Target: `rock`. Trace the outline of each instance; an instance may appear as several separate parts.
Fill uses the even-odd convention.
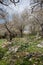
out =
[[[38,37],[36,36],[35,40],[37,40],[41,38],[41,36]]]
[[[39,47],[43,48],[43,40],[41,43],[36,46]]]
[[[29,61],[32,61],[32,58],[30,58]]]
[[[13,43],[11,42],[5,42],[2,44],[2,48],[4,48],[9,46]]]
[[[12,44],[12,42],[7,42],[7,44]]]
[[[19,47],[20,46],[15,47],[14,45],[13,47],[9,48],[9,51],[12,51],[10,52],[14,51],[16,53]]]
[[[43,40],[40,44],[43,46]]]
[[[18,48],[15,48],[15,52],[17,52]]]
[[[38,44],[37,47],[43,48],[43,46],[40,44]]]

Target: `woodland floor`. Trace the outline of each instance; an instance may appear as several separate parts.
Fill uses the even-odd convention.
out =
[[[36,38],[36,36],[32,36],[34,35],[30,36],[32,35],[21,38],[13,38],[12,42],[9,42],[5,39],[0,39],[0,65],[43,65],[43,47],[38,47],[37,45],[41,43],[42,41],[43,43],[43,38],[40,37]]]

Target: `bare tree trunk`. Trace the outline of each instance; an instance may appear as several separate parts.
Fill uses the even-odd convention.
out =
[[[9,34],[8,33],[9,41],[12,41],[13,36],[12,38],[13,33],[11,33],[11,32],[7,26],[8,25],[4,24],[6,29],[7,29],[7,30]]]
[[[42,27],[41,34],[43,38],[43,24],[41,24],[41,29]]]
[[[43,27],[41,33],[42,31],[42,38],[43,36]]]
[[[21,39],[23,36],[23,30],[21,28],[20,32],[21,34]]]
[[[10,33],[9,38],[10,43],[12,41],[12,37]]]

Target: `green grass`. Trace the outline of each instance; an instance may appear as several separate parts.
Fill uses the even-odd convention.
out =
[[[28,38],[17,38],[13,39],[13,45],[20,46],[20,50],[22,51],[35,52],[42,52],[43,54],[43,48],[39,48],[38,49],[37,44],[41,43],[42,40],[43,42],[43,39],[42,38],[38,40],[36,40],[34,41],[35,36],[31,35],[33,36],[29,36]],[[0,46],[3,44],[5,44],[3,43],[7,41],[4,39],[0,39]],[[29,39],[29,37],[30,37],[30,38]]]
[[[6,40],[7,39],[0,39],[0,45],[2,45]]]
[[[43,48],[41,48],[37,47],[37,44],[40,44],[43,40],[43,38],[39,39],[34,41],[35,36],[30,36],[30,38],[15,38],[13,44],[14,42],[14,45],[18,46],[16,45],[20,46],[19,50],[21,51],[34,52],[39,52],[43,53]]]
[[[4,51],[4,56],[8,57],[6,58],[8,59],[4,58],[6,59],[1,59],[0,61],[0,65],[10,65],[11,62],[9,60],[13,61],[10,59],[12,59],[13,56],[15,57],[15,55],[20,57],[18,59],[17,57],[14,59],[13,57],[13,60],[14,60],[16,61],[12,63],[14,63],[14,65],[34,65],[32,64],[39,65],[43,65],[43,57],[37,57],[39,58],[35,57],[32,57],[32,60],[30,62],[29,59],[26,58],[25,60],[24,55],[27,55],[24,53],[28,53],[26,52],[31,53],[42,53],[43,55],[43,48],[41,48],[37,47],[37,44],[41,43],[43,40],[43,38],[42,38],[35,40],[34,41],[35,37],[36,36],[31,35],[33,36],[29,36],[25,38],[26,37],[22,38],[14,38],[13,41],[13,45],[10,47],[17,46],[15,47],[21,46],[17,49],[19,50],[15,53],[11,52],[13,53],[7,55],[6,52],[8,51],[7,48],[6,46],[6,48],[2,48],[2,50],[0,49],[1,52],[0,53],[2,53],[2,56]],[[5,42],[7,41],[4,39],[0,39],[0,43],[1,47],[3,43],[4,45],[4,41]],[[37,63],[37,64],[34,63],[38,62]],[[6,44],[7,44],[7,43],[6,42]],[[6,60],[7,60],[7,61],[6,62]],[[12,55],[12,54],[13,54],[13,55]]]

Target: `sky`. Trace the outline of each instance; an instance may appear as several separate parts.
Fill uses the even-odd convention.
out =
[[[9,4],[9,6],[5,6],[0,4],[0,8],[4,8],[2,9],[8,13],[8,16],[9,20],[12,19],[12,15],[15,13],[18,13],[20,16],[20,14],[26,7],[29,8],[30,8],[30,0],[19,0],[21,1],[17,4],[16,5],[16,6],[8,0],[6,0],[5,4],[7,1],[8,3],[6,4]]]
[[[11,3],[9,6],[10,8],[16,12],[21,12],[27,5],[29,8],[30,2],[30,0],[20,0],[20,1],[17,5],[16,3],[16,7],[15,5]]]

